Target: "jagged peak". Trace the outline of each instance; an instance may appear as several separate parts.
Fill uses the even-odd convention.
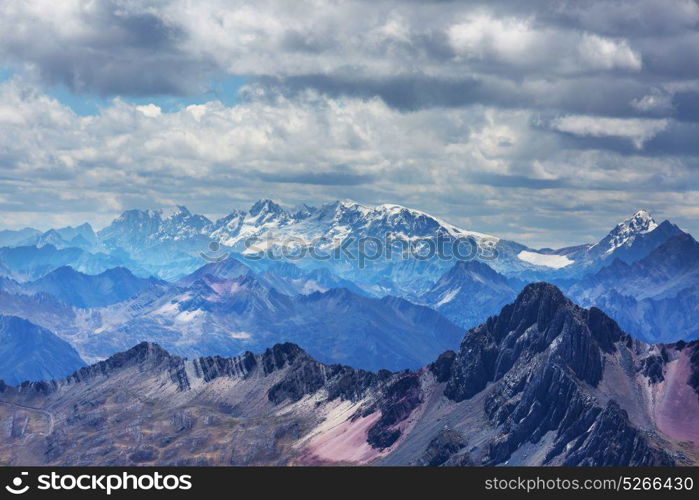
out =
[[[270,199],[261,199],[255,202],[249,211],[250,215],[255,216],[261,213],[286,213],[285,209],[281,205]]]
[[[614,228],[610,234],[642,234],[650,232],[657,228],[658,224],[649,211],[643,209],[638,211],[631,217],[621,222]]]
[[[635,213],[632,217],[620,223],[617,227],[627,227],[636,232],[642,233],[649,232],[655,229],[658,225],[654,218],[648,210],[642,209]]]
[[[514,304],[521,303],[521,302],[540,301],[546,299],[553,299],[557,302],[562,302],[572,303],[557,286],[546,282],[537,282],[526,285],[515,300]]]

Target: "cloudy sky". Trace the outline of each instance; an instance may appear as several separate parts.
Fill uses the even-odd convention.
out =
[[[534,246],[556,246],[598,239],[622,218],[643,207],[699,235],[699,6],[695,0],[565,1],[550,0],[404,1],[60,0],[0,1],[0,227],[49,226],[89,221],[99,227],[124,209],[184,204],[194,211],[215,217],[267,196],[290,205],[348,198],[370,204],[393,202],[425,210],[467,228],[492,233]]]

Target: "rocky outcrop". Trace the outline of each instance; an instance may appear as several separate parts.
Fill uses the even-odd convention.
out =
[[[189,381],[186,374],[184,364],[184,358],[172,355],[155,343],[142,342],[129,350],[115,355],[105,360],[79,370],[65,379],[68,384],[87,381],[98,376],[107,376],[111,373],[129,366],[139,366],[142,370],[158,372],[164,369],[168,372],[172,381],[182,390],[189,388]]]
[[[445,353],[441,354],[435,362],[429,365],[429,369],[435,377],[437,381],[441,383],[446,382],[451,378],[453,365],[456,358],[456,353],[453,351],[446,351]]]
[[[416,465],[427,466],[454,465],[472,465],[468,453],[459,454],[459,457],[454,456],[466,446],[466,440],[462,434],[453,430],[445,429],[437,434],[430,442],[427,448],[417,462]]]
[[[652,354],[640,360],[640,365],[638,370],[644,377],[648,378],[649,384],[655,384],[665,380],[664,373],[665,366],[669,360],[667,352],[664,348],[662,348],[660,354]]]
[[[669,455],[663,451],[652,448],[645,437],[635,428],[630,423],[627,412],[621,408],[615,401],[611,400],[603,411],[599,414],[591,428],[574,442],[563,465],[572,466],[612,466],[621,464],[629,466],[670,466],[675,464]]]
[[[381,418],[368,430],[367,442],[376,449],[386,449],[393,445],[401,435],[401,431],[396,425],[405,420],[422,401],[422,393],[420,387],[420,377],[414,373],[408,373],[399,377],[386,388],[379,399],[378,408],[381,412]]]

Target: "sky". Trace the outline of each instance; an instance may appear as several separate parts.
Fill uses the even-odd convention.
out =
[[[699,235],[699,6],[695,0],[594,0],[386,1],[60,0],[0,1],[0,228],[48,227],[89,222],[100,228],[125,209],[166,207],[177,203],[214,218],[268,197],[290,206],[349,198],[366,204],[396,203],[423,210],[464,228],[493,234],[535,247],[569,245],[598,240],[617,223],[641,208]]]

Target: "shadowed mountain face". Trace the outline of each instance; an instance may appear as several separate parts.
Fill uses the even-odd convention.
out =
[[[18,384],[24,381],[32,381],[49,380],[68,375],[85,364],[74,349],[67,343],[49,331],[20,318],[12,316],[0,316],[0,379],[9,384]]]
[[[485,464],[536,465],[658,465],[698,463],[699,457],[699,397],[694,387],[699,386],[699,345],[651,346],[631,339],[600,310],[578,308],[550,284],[528,285],[512,304],[465,336],[458,352],[446,352],[426,368],[413,372],[372,372],[319,363],[293,344],[281,344],[258,355],[248,353],[236,358],[202,358],[188,360],[172,355],[156,345],[144,343],[59,381],[15,387],[0,386],[0,416],[13,430],[0,459],[11,464],[119,465],[302,464],[450,465]],[[11,427],[20,405],[36,409],[22,429]]]

